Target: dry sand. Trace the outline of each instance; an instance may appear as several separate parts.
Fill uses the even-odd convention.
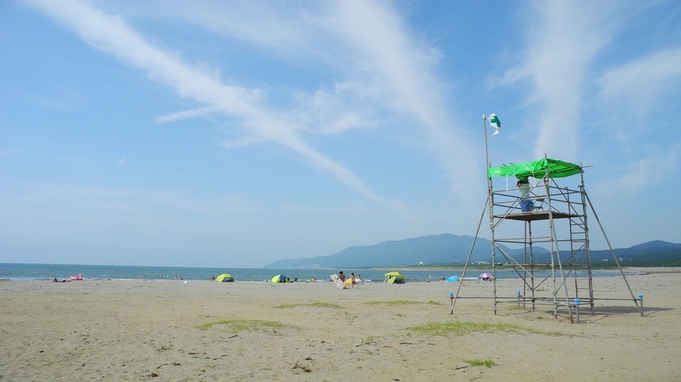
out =
[[[645,315],[641,318],[621,277],[594,278],[596,297],[630,299],[597,301],[595,315],[582,308],[579,323],[571,324],[565,307],[554,318],[552,305],[540,305],[537,310],[519,309],[516,303],[500,304],[494,316],[491,299],[459,299],[451,316],[449,294],[458,284],[427,282],[390,285],[376,283],[359,285],[358,289],[340,290],[331,282],[277,284],[258,282],[217,283],[206,281],[164,281],[0,282],[0,381],[91,380],[198,381],[329,381],[346,379],[371,381],[509,380],[514,381],[616,380],[637,381],[681,381],[681,273],[671,271],[626,277],[635,295],[643,294]],[[457,321],[521,326],[517,332],[484,331],[479,328],[468,334],[428,335],[412,329],[416,326]],[[461,297],[491,297],[493,282],[465,282]],[[501,280],[498,284],[499,295],[514,296],[519,286],[515,281]],[[249,328],[241,331],[226,323],[202,329],[200,325],[243,319]],[[493,361],[491,367],[470,365],[470,361]]]

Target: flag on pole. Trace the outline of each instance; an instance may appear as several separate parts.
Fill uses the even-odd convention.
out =
[[[489,117],[490,125],[495,128],[495,131],[489,136],[493,136],[499,134],[501,128],[501,124],[500,121],[496,115],[497,114],[492,113]]]

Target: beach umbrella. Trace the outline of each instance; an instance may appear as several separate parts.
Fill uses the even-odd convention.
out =
[[[215,281],[220,282],[233,282],[234,280],[234,278],[229,274],[225,273],[216,277]]]
[[[460,280],[459,276],[453,275],[446,279],[446,282],[459,282]]]

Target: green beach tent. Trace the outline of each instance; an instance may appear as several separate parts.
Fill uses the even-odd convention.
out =
[[[233,282],[234,280],[234,278],[229,274],[225,273],[216,277],[215,281],[220,282]]]
[[[384,282],[390,284],[403,284],[405,283],[405,279],[404,275],[399,272],[389,272],[385,274]]]
[[[272,283],[283,283],[290,282],[290,281],[285,275],[281,274],[273,277],[271,280]]]

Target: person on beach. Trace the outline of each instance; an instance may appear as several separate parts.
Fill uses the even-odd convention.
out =
[[[351,285],[354,290],[356,288],[357,280],[356,282],[356,278],[354,274],[354,273],[355,272],[351,273]]]
[[[338,275],[338,279],[342,282],[345,282],[346,278],[346,277],[343,272],[344,271],[340,271]]]

